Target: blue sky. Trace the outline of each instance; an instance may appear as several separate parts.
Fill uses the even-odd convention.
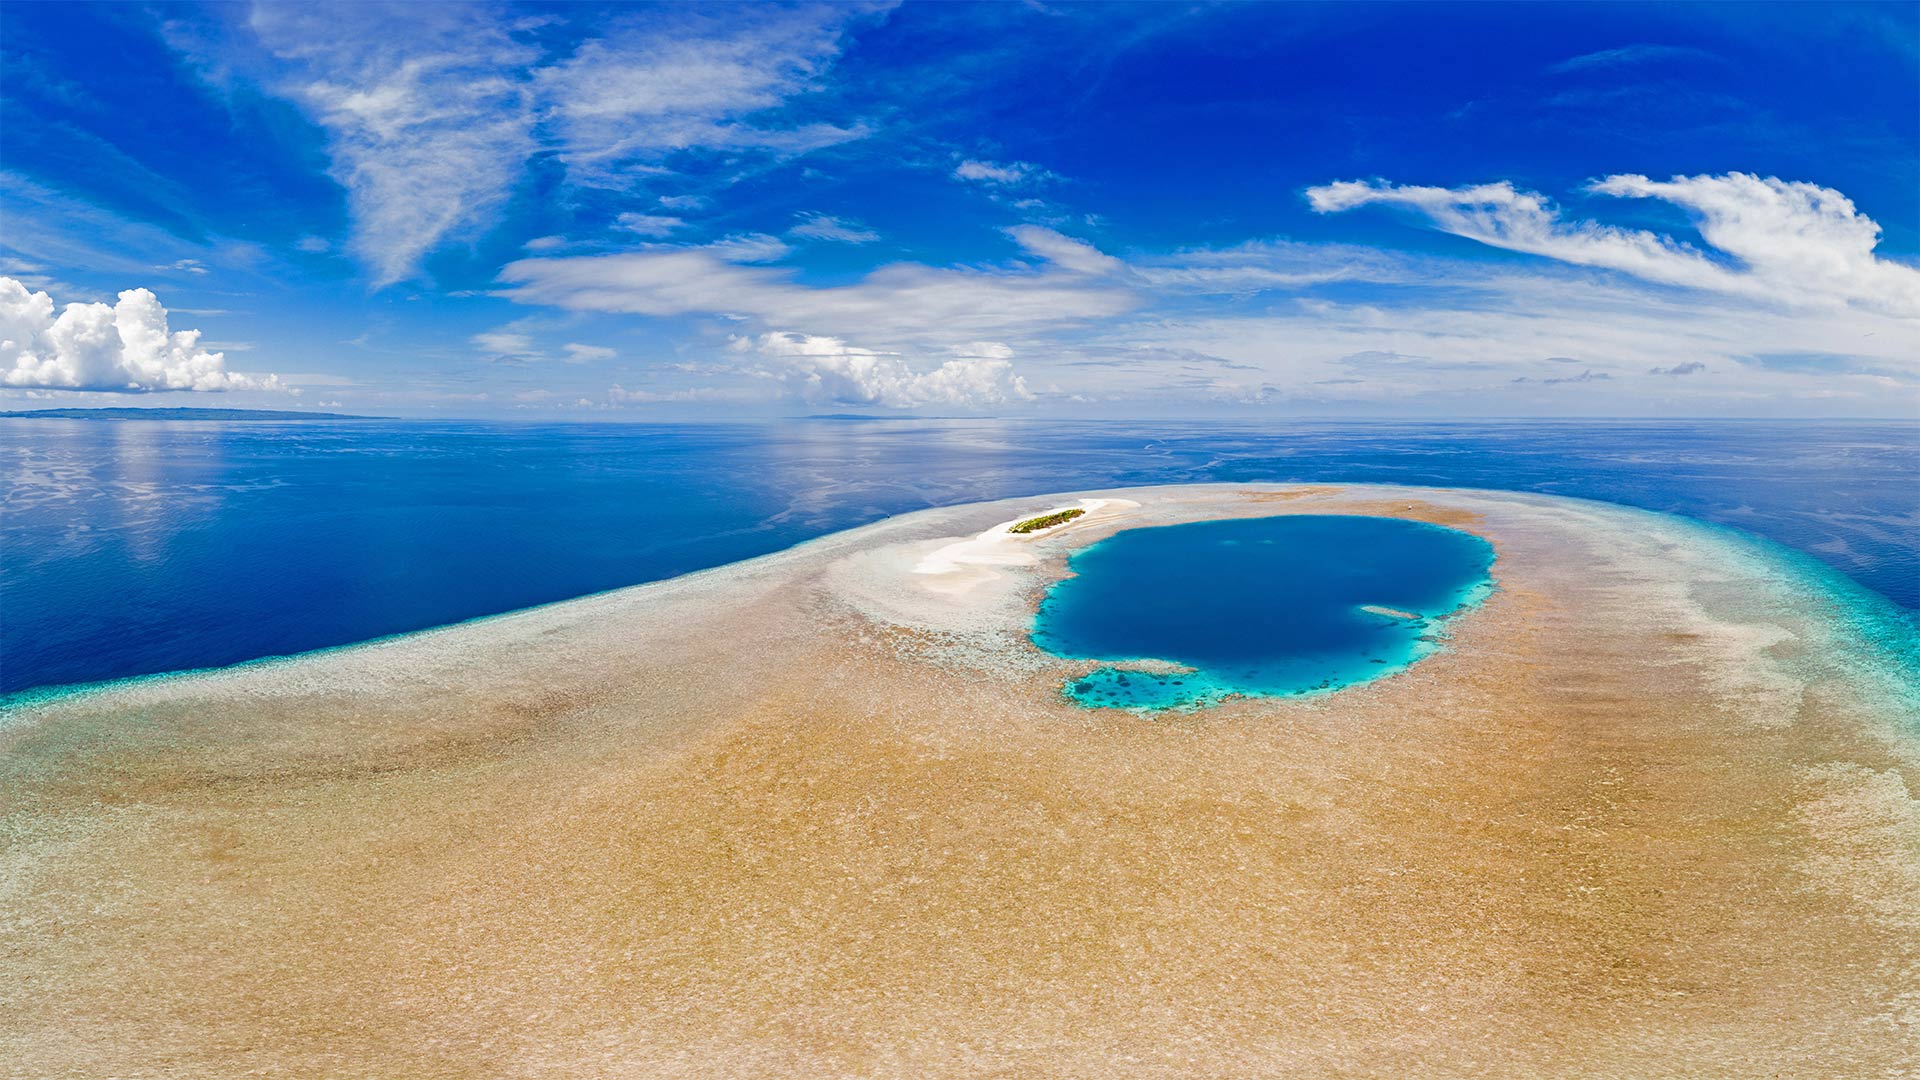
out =
[[[674,419],[842,412],[1072,416],[1920,416],[1920,16],[1913,5],[1034,5],[9,5],[0,32],[0,403],[260,406],[422,415]]]

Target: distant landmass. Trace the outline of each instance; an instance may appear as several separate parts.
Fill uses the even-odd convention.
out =
[[[0,418],[27,418],[105,420],[242,420],[383,419],[379,417],[312,411],[293,411],[181,407],[169,408],[112,407],[108,408],[63,408],[11,411],[0,411]]]

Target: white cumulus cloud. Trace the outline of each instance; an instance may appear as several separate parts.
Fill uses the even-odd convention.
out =
[[[736,347],[749,348],[779,363],[798,395],[809,402],[905,408],[935,405],[970,409],[1032,399],[1024,379],[1013,371],[1010,349],[1000,343],[983,342],[952,348],[952,357],[930,370],[916,371],[899,355],[854,346],[836,337],[775,332],[752,339],[736,339]]]
[[[1438,229],[1497,247],[1539,255],[1573,264],[1616,270],[1653,282],[1719,292],[1791,306],[1855,306],[1897,316],[1920,316],[1920,269],[1874,255],[1881,228],[1839,192],[1811,184],[1733,173],[1722,176],[1676,177],[1664,183],[1633,174],[1612,175],[1589,186],[1594,193],[1665,200],[1693,212],[1702,240],[1733,260],[1717,260],[1681,241],[1647,231],[1566,219],[1549,199],[1504,182],[1449,188],[1345,180],[1307,190],[1313,209],[1327,214],[1369,204],[1405,205],[1424,213]]]
[[[1903,316],[1920,316],[1920,269],[1874,255],[1882,229],[1840,192],[1808,183],[1734,173],[1723,176],[1676,177],[1664,183],[1633,174],[1611,176],[1593,185],[1591,190],[1615,196],[1661,199],[1691,211],[1703,240],[1744,263],[1751,278],[1782,297],[1803,291]]]
[[[153,293],[141,287],[120,293],[117,304],[69,303],[56,317],[49,293],[31,291],[12,277],[0,277],[0,382],[12,387],[121,392],[281,389],[277,376],[256,376],[227,371],[223,354],[199,347],[199,330],[170,331],[167,311]]]

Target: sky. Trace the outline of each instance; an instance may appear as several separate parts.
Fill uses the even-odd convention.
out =
[[[0,13],[0,408],[141,405],[316,409],[401,416],[685,420],[829,414],[1080,417],[1920,417],[1920,5],[841,4],[837,5],[31,4]]]

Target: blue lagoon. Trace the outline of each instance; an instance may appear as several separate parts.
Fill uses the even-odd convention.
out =
[[[1337,689],[1403,669],[1437,648],[1442,622],[1491,588],[1492,544],[1468,533],[1419,521],[1352,515],[1296,515],[1215,521],[1122,531],[1071,556],[1069,576],[1050,589],[1036,619],[1034,641],[1053,655],[1109,662],[1066,684],[1066,695],[1084,705],[1150,708],[1197,706],[1235,695],[1279,696]],[[1180,670],[1154,670],[1141,660],[1164,662]]]

